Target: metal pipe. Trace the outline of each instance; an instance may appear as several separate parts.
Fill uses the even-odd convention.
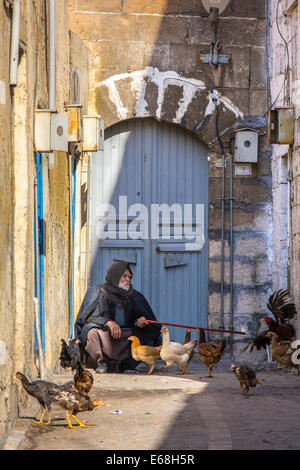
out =
[[[233,161],[232,142],[234,137],[231,137],[230,142],[229,168],[230,186],[229,192],[230,212],[230,329],[234,329],[233,318],[233,199],[234,201],[233,192]],[[233,337],[231,336],[230,344],[231,354],[233,353],[233,346],[232,341]]]
[[[55,0],[49,0],[49,110],[55,110]]]
[[[69,334],[71,339],[73,336],[73,284],[74,280],[73,265],[73,190],[74,192],[73,183],[73,163],[74,159],[73,152],[70,151],[69,154],[69,210],[70,242],[70,304],[69,308],[70,312],[69,327]]]
[[[292,180],[291,161],[291,147],[289,146],[287,158],[287,290],[290,291],[291,287],[291,271],[290,273],[291,268],[290,263],[291,265],[291,229],[292,231],[291,222],[291,184]]]
[[[224,329],[224,245],[225,223],[225,156],[223,151],[222,156],[222,184],[221,207],[221,281],[220,302],[220,329]]]
[[[20,26],[20,18],[21,4],[21,0],[14,0],[13,4],[12,17],[11,45],[10,58],[10,86],[17,86],[18,74],[19,50]]]
[[[40,253],[39,248],[39,232],[38,209],[38,177],[41,167],[36,174],[34,180],[34,206],[35,228],[35,254],[36,276],[36,290],[34,300],[34,312],[36,329],[36,333],[38,345],[39,369],[39,374],[40,378],[44,378],[44,372],[43,351],[41,335],[40,316],[40,281],[39,258]]]
[[[90,209],[90,160],[90,156],[88,153],[88,166],[87,187],[87,208],[86,229],[86,254],[85,281],[85,291],[87,291],[88,283],[88,278],[89,258],[89,229]]]

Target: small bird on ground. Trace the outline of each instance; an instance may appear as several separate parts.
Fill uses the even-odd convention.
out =
[[[61,339],[62,347],[60,355],[60,363],[63,368],[68,368],[70,367],[72,371],[75,371],[74,376],[74,386],[78,391],[88,395],[93,385],[94,380],[93,375],[81,362],[80,341],[79,339],[73,339],[69,341],[68,345],[64,339]]]
[[[199,327],[196,331],[199,333],[198,352],[200,358],[206,366],[208,370],[208,374],[207,378],[213,378],[211,372],[213,367],[217,365],[221,358],[226,346],[226,338],[224,338],[218,343],[210,342],[206,342],[204,330]]]
[[[190,357],[191,350],[193,350],[197,344],[199,340],[194,340],[189,342],[184,345],[170,340],[170,336],[169,331],[165,326],[160,330],[163,334],[163,341],[162,348],[160,353],[160,357],[166,362],[166,365],[160,367],[159,370],[164,369],[177,364],[180,368],[182,372],[180,373],[184,374]]]
[[[237,366],[232,363],[231,366],[231,370],[235,375],[240,384],[240,386],[242,390],[243,395],[249,396],[248,393],[250,387],[256,387],[257,384],[261,384],[261,383],[256,377],[255,371],[253,369],[246,365],[241,365]]]
[[[184,345],[190,342],[191,340],[191,331],[190,329],[186,329],[186,332],[184,340],[182,344]],[[190,372],[188,365],[191,361],[194,355],[194,349],[191,349],[189,359],[186,366],[186,370],[188,374],[192,374],[192,372]],[[181,368],[179,366],[179,370],[182,372]]]
[[[26,392],[37,400],[41,406],[43,411],[39,421],[33,420],[33,423],[39,425],[49,425],[51,422],[51,404],[55,401],[54,394],[70,388],[73,384],[73,382],[68,382],[62,385],[60,385],[44,380],[37,380],[31,381],[21,372],[16,372],[16,378],[20,380]],[[47,410],[48,412],[48,422],[44,422],[43,419]]]
[[[61,390],[57,392],[53,392],[54,399],[55,399],[58,405],[66,411],[66,416],[68,423],[68,428],[72,429],[85,428],[89,428],[93,426],[90,426],[85,424],[76,417],[76,414],[80,412],[89,411],[93,410],[96,407],[104,404],[98,400],[91,400],[89,397],[82,393],[70,388],[71,389]],[[78,426],[73,426],[71,422],[69,413],[71,413],[72,418],[78,423]]]
[[[160,353],[161,347],[157,347],[145,345],[141,345],[138,337],[134,336],[129,336],[128,340],[132,341],[131,347],[131,351],[133,359],[146,363],[150,367],[146,375],[150,375],[153,371],[156,361],[160,359]]]

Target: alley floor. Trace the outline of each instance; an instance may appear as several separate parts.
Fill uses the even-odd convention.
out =
[[[30,397],[28,405],[15,422],[5,448],[7,450],[121,450],[181,451],[218,450],[300,450],[300,377],[295,370],[274,372],[275,364],[256,365],[257,376],[263,383],[252,389],[250,397],[243,396],[237,379],[230,370],[230,359],[223,359],[213,371],[214,378],[207,378],[207,371],[200,359],[194,359],[190,365],[191,375],[177,375],[177,369],[173,367],[165,371],[157,371],[158,363],[153,375],[135,374],[94,374],[95,382],[90,394],[92,398],[101,400],[104,404],[90,412],[80,413],[79,418],[86,421],[92,428],[68,429],[64,411],[56,405],[53,408],[53,423],[48,426],[37,426],[31,422],[32,417],[40,418],[40,409],[38,403]],[[54,376],[50,379],[62,384],[73,377],[70,372]]]

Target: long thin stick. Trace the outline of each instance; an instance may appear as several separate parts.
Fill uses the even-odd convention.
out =
[[[160,324],[168,325],[178,327],[187,328],[196,329],[200,328],[207,331],[211,331],[228,333],[233,334],[240,334],[245,335],[245,332],[236,331],[232,330],[218,329],[204,328],[200,327],[183,325],[179,324],[175,324],[163,322],[154,321],[146,319],[148,320],[145,320],[149,323]]]

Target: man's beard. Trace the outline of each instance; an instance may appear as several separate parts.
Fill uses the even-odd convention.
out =
[[[120,280],[118,287],[123,289],[127,291],[129,291],[130,287],[130,283],[125,282],[121,282]]]

